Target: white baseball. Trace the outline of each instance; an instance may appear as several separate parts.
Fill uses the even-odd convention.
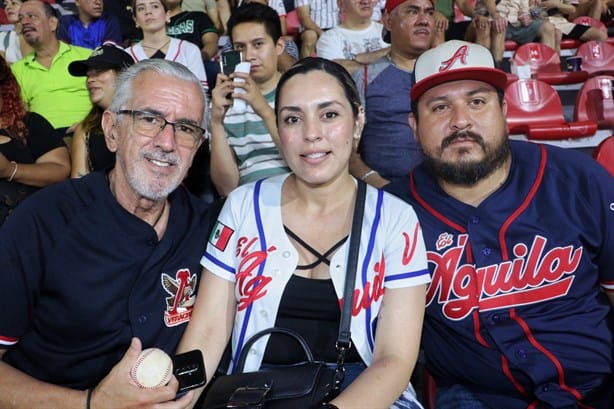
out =
[[[156,348],[148,348],[141,352],[131,370],[131,376],[138,386],[144,388],[154,388],[164,386],[170,381],[173,371],[173,364],[171,358],[163,350]]]

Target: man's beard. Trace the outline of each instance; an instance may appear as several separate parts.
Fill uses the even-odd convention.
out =
[[[457,132],[443,139],[441,146],[440,153],[455,140],[460,138],[473,140],[482,148],[486,155],[482,160],[467,162],[462,160],[455,163],[446,163],[429,155],[423,151],[423,163],[434,176],[448,183],[456,185],[471,186],[488,176],[502,165],[506,161],[510,154],[510,149],[506,135],[499,143],[490,148],[488,147],[481,136],[472,132]]]
[[[140,163],[132,164],[132,166],[127,166],[123,158],[118,158],[116,162],[121,163],[128,182],[133,191],[137,193],[141,197],[155,201],[164,199],[170,195],[179,185],[182,181],[181,175],[178,171],[171,175],[157,177],[144,170]],[[153,159],[170,162],[174,164],[177,168],[181,168],[181,160],[178,155],[171,153],[166,153],[154,149],[149,150],[141,150],[138,161],[144,162]]]

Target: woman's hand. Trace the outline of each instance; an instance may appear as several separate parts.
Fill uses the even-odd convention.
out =
[[[10,178],[14,170],[16,165],[10,161],[1,153],[0,154],[0,178],[5,179],[6,179]]]

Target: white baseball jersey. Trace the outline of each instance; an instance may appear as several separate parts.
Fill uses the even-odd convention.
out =
[[[240,186],[230,194],[219,216],[201,263],[204,267],[222,278],[234,282],[237,305],[232,339],[233,353],[233,367],[244,342],[257,332],[274,326],[283,290],[298,266],[299,256],[284,230],[281,214],[281,189],[287,174]],[[420,225],[412,207],[391,195],[368,185],[359,252],[351,326],[352,340],[363,361],[369,366],[372,360],[375,327],[385,288],[400,288],[424,284],[430,281]],[[342,299],[350,239],[331,257],[330,274],[338,299]],[[268,337],[264,337],[252,346],[245,365],[246,372],[260,368]]]
[[[201,50],[195,45],[187,41],[171,38],[165,59],[183,64],[185,66],[199,79],[204,89],[208,88],[206,75],[202,59]],[[148,59],[149,58],[145,52],[140,42],[136,44],[126,49],[126,50],[133,58],[137,62]]]

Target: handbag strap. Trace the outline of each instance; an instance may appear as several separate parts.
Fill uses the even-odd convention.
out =
[[[243,346],[238,359],[236,367],[233,371],[235,373],[242,373],[249,350],[254,343],[260,338],[266,335],[274,333],[283,334],[296,340],[304,352],[308,361],[314,361],[314,357],[305,339],[296,331],[289,329],[277,327],[273,327],[258,332],[250,337]]]
[[[355,279],[358,265],[358,257],[366,194],[366,183],[357,179],[357,194],[353,217],[348,255],[348,259],[344,289],[343,300],[343,305],[341,313],[340,322],[339,333],[336,345],[338,353],[338,357],[337,366],[340,384],[343,380],[344,364],[345,355],[351,346],[351,334],[350,327],[352,306],[353,304]]]
[[[338,352],[336,376],[335,378],[337,387],[342,383],[344,376],[344,364],[345,356],[351,345],[351,335],[350,328],[351,316],[354,294],[354,286],[357,269],[359,249],[367,188],[365,182],[357,179],[357,194],[352,223],[348,255],[348,262],[344,287],[343,300],[343,305],[341,313],[339,331],[336,346]],[[304,350],[309,361],[313,361],[313,356],[304,338],[294,331],[277,327],[267,329],[263,330],[253,335],[243,346],[236,366],[233,372],[237,373],[242,372],[249,348],[258,338],[271,333],[281,333],[287,335],[296,339]]]

